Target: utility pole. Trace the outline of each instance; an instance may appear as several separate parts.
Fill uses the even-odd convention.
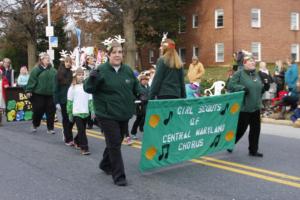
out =
[[[54,60],[54,50],[52,48],[51,41],[51,37],[54,36],[54,29],[52,25],[51,27],[51,15],[50,4],[50,0],[46,0],[47,2],[47,10],[48,26],[46,28],[46,36],[48,36],[49,47],[47,53],[49,54],[51,61]]]

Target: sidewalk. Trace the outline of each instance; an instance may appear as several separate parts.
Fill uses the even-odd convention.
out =
[[[273,124],[282,125],[293,126],[293,122],[290,120],[277,120],[270,118],[261,118],[263,123]]]

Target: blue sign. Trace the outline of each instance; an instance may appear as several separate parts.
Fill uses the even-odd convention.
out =
[[[50,37],[51,48],[52,47],[58,47],[58,37],[55,37],[54,36]]]

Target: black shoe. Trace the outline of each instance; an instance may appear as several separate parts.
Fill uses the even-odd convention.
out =
[[[110,170],[101,170],[107,175],[112,175],[112,171]]]
[[[227,149],[228,154],[229,153],[232,153],[234,151],[231,149]]]
[[[116,184],[114,185],[121,186],[127,186],[127,182],[126,179],[122,179],[114,182]]]
[[[93,129],[93,125],[89,125],[85,128],[88,129]]]
[[[112,175],[112,170],[105,169],[101,168],[100,164],[99,167],[99,169],[103,171],[106,175]]]
[[[252,153],[253,152],[249,152],[249,156],[258,157],[263,157],[263,154],[258,152]]]

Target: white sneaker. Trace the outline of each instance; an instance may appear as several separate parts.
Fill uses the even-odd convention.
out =
[[[139,138],[135,135],[131,135],[131,136],[133,140],[137,140]]]
[[[37,127],[33,126],[32,125],[31,131],[32,133],[36,133],[37,131]]]
[[[55,131],[53,130],[47,130],[47,133],[50,134],[55,134]]]

